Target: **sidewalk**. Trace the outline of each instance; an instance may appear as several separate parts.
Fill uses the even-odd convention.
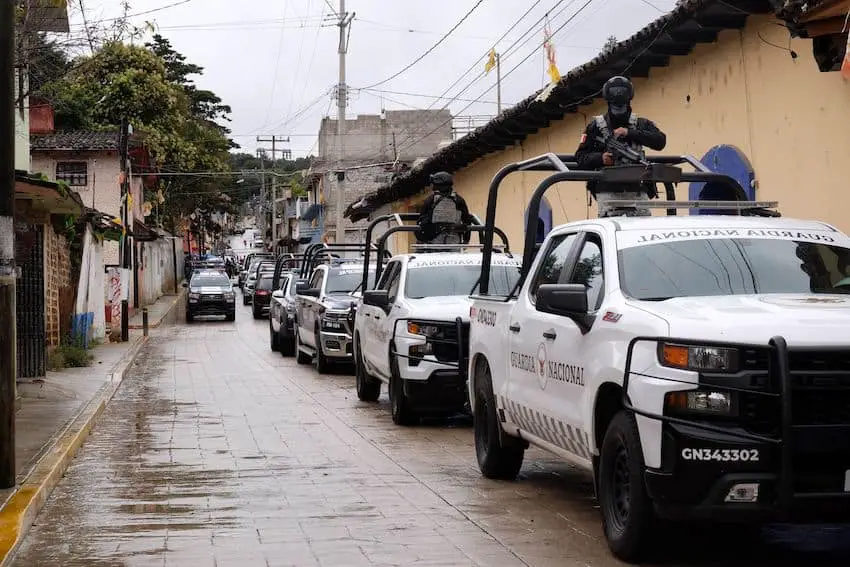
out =
[[[185,294],[185,290],[181,288],[181,291],[176,294],[167,294],[159,298],[153,305],[147,306],[149,322],[149,328],[153,329],[159,327],[176,306],[182,301]],[[135,314],[130,318],[129,325],[129,329],[140,330],[143,328],[142,309],[137,309]]]
[[[52,490],[58,483],[109,401],[117,390],[139,351],[146,341],[140,331],[133,331],[128,342],[98,345],[91,351],[95,358],[91,366],[83,368],[72,368],[57,372],[49,372],[45,379],[32,380],[19,383],[20,408],[16,414],[15,440],[17,483],[15,488],[0,491],[0,565],[5,565],[44,505]],[[157,303],[149,307],[150,327],[159,326],[171,314],[181,295],[162,297]]]

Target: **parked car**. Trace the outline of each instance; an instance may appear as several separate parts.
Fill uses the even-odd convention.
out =
[[[270,347],[272,351],[278,351],[285,356],[293,356],[295,352],[295,343],[294,328],[296,305],[296,288],[298,283],[302,282],[295,273],[282,274],[280,288],[272,292],[269,311],[269,321]]]
[[[261,271],[258,278],[256,279],[251,301],[252,305],[252,313],[254,319],[260,319],[269,312],[270,306],[270,301],[272,292],[273,272],[267,271]]]
[[[248,274],[243,291],[243,305],[248,305],[252,302],[256,284],[261,274],[265,273],[272,274],[274,270],[275,263],[271,261],[259,260],[257,263],[252,265]]]
[[[218,270],[196,270],[188,283],[183,282],[184,287],[188,287],[188,293],[186,307],[186,322],[191,324],[196,316],[218,315],[223,316],[229,321],[235,321],[235,293],[229,278]]]

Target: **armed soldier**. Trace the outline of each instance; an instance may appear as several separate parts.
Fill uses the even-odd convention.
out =
[[[630,80],[619,75],[607,80],[603,88],[603,96],[608,104],[608,113],[596,116],[587,126],[575,154],[580,170],[596,170],[609,166],[646,163],[644,146],[660,152],[666,145],[666,135],[650,120],[639,117],[632,112],[631,104],[634,94],[634,88]],[[605,204],[610,200],[648,200],[655,187],[619,184],[613,185],[591,181],[586,186],[597,201],[600,217],[610,216],[614,211]],[[637,216],[649,216],[649,210],[637,209],[633,214]]]
[[[433,244],[468,244],[471,235],[469,230],[464,230],[464,226],[472,224],[474,220],[464,199],[453,190],[453,180],[451,174],[444,172],[436,172],[429,177],[434,192],[425,202],[418,222],[419,228],[416,232],[416,236],[420,243]]]

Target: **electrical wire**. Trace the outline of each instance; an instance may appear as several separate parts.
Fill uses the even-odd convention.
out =
[[[274,68],[273,77],[271,85],[271,92],[264,122],[267,124],[274,102],[277,80],[279,73],[280,60],[283,49],[283,41],[285,34],[285,29],[282,25],[280,33]],[[283,19],[285,19],[288,6],[287,0],[283,0]]]
[[[384,84],[401,75],[421,61],[432,52],[448,38],[470,15],[482,4],[484,0],[477,0],[471,9],[447,32],[433,45],[409,64],[389,77],[381,81],[375,83],[362,88],[372,88]]]

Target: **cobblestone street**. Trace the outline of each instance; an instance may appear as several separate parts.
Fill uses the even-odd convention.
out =
[[[529,451],[519,483],[500,483],[484,480],[477,469],[469,423],[436,423],[413,428],[393,427],[385,395],[378,406],[359,402],[347,370],[324,376],[268,350],[267,321],[255,321],[240,307],[236,323],[202,322],[165,327],[155,334],[26,539],[14,565],[121,565],[348,566],[369,565],[598,566],[617,565],[604,544],[590,479],[539,451]],[[686,557],[707,564],[778,565],[782,549],[733,543],[727,547],[693,540],[674,552],[676,566]]]

